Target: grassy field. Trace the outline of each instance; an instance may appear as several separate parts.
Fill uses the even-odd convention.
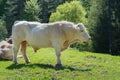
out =
[[[56,63],[56,57],[54,53],[54,50],[50,48],[45,49],[41,49],[36,53],[33,52],[32,48],[28,48],[27,51],[29,57],[31,61],[31,63],[26,65],[23,58],[19,58],[18,61],[19,64],[15,65],[12,61],[8,61],[4,60],[0,61],[0,80],[120,80],[120,57],[118,56],[114,56],[102,54],[97,54],[89,52],[80,52],[76,50],[72,49],[69,49],[63,52],[62,53],[61,59],[63,63],[63,66],[61,67],[54,67],[54,66]]]

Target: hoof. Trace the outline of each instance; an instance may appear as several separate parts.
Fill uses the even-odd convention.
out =
[[[14,64],[19,64],[16,62],[14,62]]]
[[[61,64],[56,64],[55,67],[61,67],[63,65]]]
[[[31,63],[29,62],[31,61],[26,61],[27,64]]]
[[[14,64],[18,64],[15,60],[14,63]]]
[[[31,62],[26,62],[28,64]]]

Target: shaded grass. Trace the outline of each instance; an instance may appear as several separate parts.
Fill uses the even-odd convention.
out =
[[[80,52],[76,50],[72,49],[69,49],[63,52],[62,51],[61,59],[63,63],[63,66],[61,67],[57,67],[53,66],[56,64],[56,57],[54,53],[54,50],[50,48],[45,49],[41,49],[36,53],[33,52],[32,48],[29,47],[27,50],[28,55],[31,61],[31,63],[26,65],[23,58],[18,59],[18,64],[13,64],[13,62],[11,61],[3,61],[5,60],[0,61],[0,80],[120,80],[119,73],[120,75],[120,57],[118,56],[113,56],[106,54],[99,54],[88,52]]]

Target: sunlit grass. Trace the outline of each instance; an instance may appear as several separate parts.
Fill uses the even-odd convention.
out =
[[[30,64],[26,64],[23,58],[19,58],[18,60],[18,64],[16,65],[11,61],[3,61],[5,60],[0,61],[0,80],[120,80],[120,76],[119,78],[120,72],[120,57],[118,56],[113,56],[104,54],[100,54],[88,52],[80,52],[76,50],[72,49],[64,50],[66,51],[62,52],[61,58],[63,65],[62,67],[54,67],[54,66],[56,63],[56,57],[54,53],[54,50],[50,48],[45,49],[41,49],[35,53],[30,47],[27,49],[27,53],[29,58],[31,62]]]

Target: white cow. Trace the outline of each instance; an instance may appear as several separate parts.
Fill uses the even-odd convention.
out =
[[[13,57],[12,54],[13,56],[12,51],[12,44],[11,44],[6,41],[1,41],[0,44],[0,59],[5,59],[12,60]]]
[[[78,25],[71,23],[73,22],[63,21],[51,23],[46,23],[32,22],[24,21],[20,21],[18,22],[13,25],[12,32],[12,37],[14,46],[13,51],[14,55],[13,53],[13,59],[14,63],[17,63],[17,54],[21,44],[21,50],[24,58],[27,64],[28,63],[30,62],[26,54],[26,44],[30,45],[31,46],[32,46],[35,51],[41,48],[51,47],[55,49],[57,60],[57,64],[55,65],[61,65],[61,61],[60,56],[61,51],[65,50],[70,44],[76,41],[81,41],[81,42],[85,41],[86,42],[90,40],[90,37],[86,29],[82,23],[76,24]]]
[[[10,38],[9,37],[6,41],[4,40],[0,42],[0,60],[3,59],[12,60],[13,58],[12,47],[14,46],[10,43],[12,43],[12,39]],[[23,56],[19,55],[18,54],[17,58],[21,58]]]

